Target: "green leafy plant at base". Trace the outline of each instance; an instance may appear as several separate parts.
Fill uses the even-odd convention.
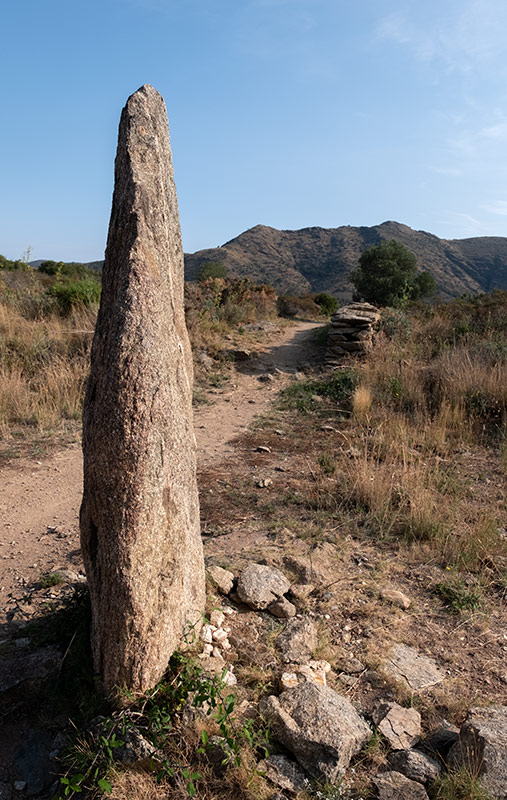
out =
[[[47,588],[58,585],[63,584],[64,580],[63,576],[58,572],[43,572],[40,576],[39,581],[42,588]]]
[[[178,745],[178,716],[187,704],[202,711],[218,729],[223,739],[224,747],[230,755],[227,760],[238,766],[241,760],[240,747],[242,743],[266,751],[268,732],[257,728],[252,719],[240,725],[233,718],[235,695],[225,692],[224,674],[220,677],[208,673],[194,660],[178,652],[171,659],[167,674],[159,684],[140,698],[133,698],[129,692],[125,693],[126,707],[100,722],[97,730],[79,735],[68,753],[66,774],[60,779],[62,790],[61,797],[70,797],[82,791],[92,792],[98,789],[106,793],[111,791],[109,773],[115,764],[115,750],[123,746],[131,731],[136,731],[153,746],[151,768],[156,774],[157,781],[169,780],[184,786],[189,797],[195,796],[197,783],[203,777]],[[204,728],[201,732],[201,744],[194,755],[204,754],[210,745],[208,731]]]

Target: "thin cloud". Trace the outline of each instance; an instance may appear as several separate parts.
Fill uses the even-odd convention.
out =
[[[430,169],[431,171],[445,176],[454,177],[459,177],[464,174],[464,170],[460,168],[431,166]]]
[[[488,213],[495,215],[503,216],[507,216],[507,201],[503,200],[498,200],[491,204],[483,205],[480,207]]]

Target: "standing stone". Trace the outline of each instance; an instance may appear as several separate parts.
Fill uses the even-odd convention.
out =
[[[162,97],[148,84],[130,96],[121,116],[115,170],[115,184],[103,275],[102,297],[91,355],[91,368],[83,414],[84,492],[80,515],[81,540],[92,605],[92,646],[95,665],[108,691],[120,686],[143,692],[159,680],[186,630],[197,622],[204,607],[204,567],[199,518],[192,408],[192,363],[183,307],[183,255],[166,111]]]

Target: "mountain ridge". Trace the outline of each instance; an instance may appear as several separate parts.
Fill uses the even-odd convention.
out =
[[[507,290],[507,237],[472,237],[464,239],[441,239],[430,232],[415,230],[397,221],[386,221],[376,226],[341,226],[333,229],[315,226],[294,230],[281,230],[261,224],[256,225],[218,247],[185,254],[185,280],[195,280],[202,265],[208,262],[223,262],[231,276],[249,277],[256,282],[270,284],[280,293],[300,294],[325,291],[345,300],[350,299],[353,289],[348,276],[357,265],[361,253],[368,247],[393,239],[403,244],[416,255],[418,270],[432,272],[440,294],[445,299],[469,293],[489,292],[495,288]],[[101,269],[103,262],[95,261],[86,265],[93,269]],[[40,260],[31,264],[39,266]]]

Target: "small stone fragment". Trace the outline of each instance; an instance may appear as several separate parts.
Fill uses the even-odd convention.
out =
[[[357,674],[365,670],[365,665],[361,661],[354,657],[343,657],[338,660],[336,666],[344,672],[351,674]]]
[[[292,793],[297,793],[302,791],[308,787],[309,782],[304,772],[299,766],[284,755],[272,755],[258,763],[257,768],[259,772],[264,773],[268,779],[277,786]]]
[[[270,486],[273,482],[272,479],[268,478],[264,478],[259,480],[255,484],[257,488],[266,488]]]
[[[373,778],[373,783],[377,786],[379,800],[429,800],[427,793],[421,784],[407,778],[399,772],[392,771],[385,772]]]
[[[400,608],[404,610],[408,610],[411,606],[411,602],[410,598],[402,592],[398,590],[392,589],[385,589],[381,591],[381,595],[382,599],[387,601]]]
[[[373,721],[388,741],[392,748],[397,750],[410,748],[419,741],[421,730],[421,715],[415,708],[404,708],[394,702],[384,702],[375,710],[372,716]]]
[[[283,596],[288,590],[290,585],[289,581],[278,569],[264,565],[258,564],[250,564],[247,568],[242,571],[238,580],[237,592],[240,600],[248,605],[252,608],[261,610],[266,609],[271,602]]]
[[[231,572],[218,566],[213,565],[207,568],[207,572],[209,576],[214,584],[222,594],[227,595],[232,591],[234,582],[234,574]]]
[[[441,772],[441,768],[438,762],[418,750],[408,749],[403,750],[398,750],[390,754],[389,758],[389,762],[393,769],[402,773],[405,777],[423,784],[438,779]]]
[[[315,588],[313,584],[296,583],[291,585],[288,593],[290,598],[298,608],[304,607]]]
[[[214,609],[210,614],[210,623],[218,628],[222,626],[225,620],[225,616],[224,612],[218,609]]]
[[[222,629],[218,629],[212,632],[212,639],[217,642],[220,643],[224,642],[228,637],[227,636],[227,632]]]
[[[286,619],[291,618],[295,616],[297,610],[295,606],[291,603],[284,597],[282,597],[272,602],[268,607],[267,610],[275,616]]]
[[[264,453],[269,453],[271,452],[271,448],[262,445],[255,448],[255,452]]]
[[[213,628],[209,625],[204,625],[201,632],[201,640],[207,644],[211,644],[213,640]]]

